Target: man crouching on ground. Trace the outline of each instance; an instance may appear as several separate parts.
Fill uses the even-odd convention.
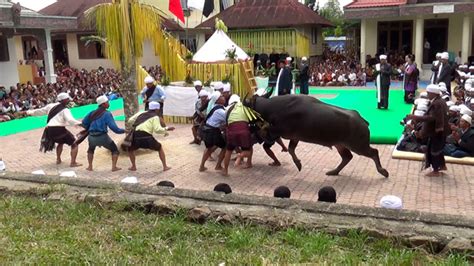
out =
[[[117,165],[119,151],[114,141],[109,137],[107,127],[117,134],[124,134],[125,130],[118,127],[114,120],[112,113],[106,110],[109,108],[109,102],[107,96],[101,96],[97,98],[98,109],[89,113],[82,121],[83,126],[88,130],[89,134],[88,138],[89,146],[87,153],[88,161],[88,171],[93,171],[92,165],[96,146],[107,148],[112,154],[112,172],[122,170]]]
[[[149,103],[149,110],[147,111],[140,112],[131,117],[127,123],[127,124],[131,126],[133,133],[132,143],[128,150],[130,160],[132,165],[129,169],[131,171],[137,171],[136,162],[135,151],[141,148],[144,149],[148,149],[158,151],[160,160],[161,160],[163,167],[163,172],[172,169],[167,166],[165,154],[161,144],[153,137],[153,133],[159,134],[168,135],[167,131],[173,131],[175,127],[162,127],[160,121],[159,112],[160,114],[160,103],[153,101]]]

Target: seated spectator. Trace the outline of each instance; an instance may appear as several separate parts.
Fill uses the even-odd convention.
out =
[[[173,188],[175,187],[174,183],[173,183],[170,181],[169,181],[163,180],[165,181],[161,181],[157,183],[157,186],[162,187],[168,187]]]
[[[4,87],[0,87],[0,122],[6,121],[22,117],[20,112],[44,107],[48,104],[55,102],[57,95],[62,92],[66,92],[70,94],[73,99],[73,105],[78,106],[94,103],[94,101],[98,96],[106,94],[109,100],[120,98],[122,96],[117,92],[122,82],[120,73],[112,69],[105,69],[100,67],[96,70],[92,70],[88,71],[84,69],[80,70],[69,67],[57,62],[55,71],[57,75],[57,82],[53,84],[49,83],[45,84],[38,84],[34,85],[30,82],[13,86],[8,90]],[[158,67],[151,67],[155,74],[158,75]]]
[[[232,193],[232,191],[231,187],[227,184],[223,183],[221,183],[217,184],[214,188],[214,191],[217,192],[222,192],[226,194],[228,194]]]
[[[334,188],[330,186],[325,186],[318,191],[318,201],[321,202],[336,203],[337,199],[337,197],[336,192]]]
[[[391,209],[402,209],[403,206],[402,201],[399,197],[391,195],[385,195],[387,196],[382,197],[380,201],[380,205],[382,208]]]
[[[461,117],[459,123],[459,127],[452,127],[452,138],[454,139],[454,143],[450,143],[445,145],[444,150],[444,154],[448,156],[456,157],[457,158],[461,158],[469,156],[474,156],[474,129],[471,128],[472,124],[472,117],[466,114]]]
[[[290,198],[291,196],[291,192],[289,188],[285,186],[278,186],[274,191],[274,197],[279,198]]]

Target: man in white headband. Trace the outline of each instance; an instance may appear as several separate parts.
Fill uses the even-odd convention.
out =
[[[126,140],[130,141],[130,146],[127,147],[129,156],[131,163],[130,171],[137,171],[136,162],[135,151],[139,149],[147,149],[157,151],[163,166],[163,172],[172,169],[166,165],[166,158],[162,146],[153,136],[153,134],[162,134],[167,137],[169,131],[175,130],[173,127],[167,127],[163,128],[161,125],[161,121],[159,115],[160,103],[152,101],[149,105],[149,110],[137,113],[128,120],[127,123],[132,129],[131,133],[128,134]]]
[[[459,124],[459,129],[455,129],[452,133],[452,137],[455,143],[453,144],[447,144],[444,149],[444,153],[449,156],[459,158],[470,156],[474,156],[474,129],[471,128],[472,124],[472,117],[466,114],[461,117]]]
[[[379,60],[380,58],[380,63],[375,65],[376,73],[375,71],[376,76],[376,80],[377,96],[378,101],[377,108],[379,109],[383,108],[388,110],[390,80],[390,77],[392,73],[392,69],[391,65],[387,63],[387,55],[380,55]]]
[[[449,95],[451,95],[451,91],[452,71],[453,73],[452,68],[448,61],[449,59],[449,53],[444,51],[441,55],[441,62],[438,69],[437,73],[436,84],[440,84],[438,83],[443,82],[446,84],[447,91]]]
[[[160,116],[162,116],[162,112],[164,104],[164,100],[166,99],[166,95],[164,90],[160,86],[155,84],[155,81],[153,77],[149,76],[148,76],[143,80],[146,85],[143,89],[141,93],[142,98],[144,99],[145,109],[146,110],[148,110],[148,106],[149,102],[154,101],[159,102],[161,106],[160,107]]]
[[[57,143],[56,152],[56,163],[58,164],[62,163],[61,156],[64,144],[71,146],[71,156],[70,167],[75,167],[82,166],[76,160],[78,152],[78,143],[76,143],[76,139],[72,133],[66,129],[66,126],[78,125],[82,124],[72,116],[70,109],[67,106],[72,99],[69,94],[64,92],[57,95],[57,103],[51,103],[42,108],[33,110],[29,110],[23,113],[24,114],[34,116],[40,116],[47,115],[47,125],[43,133],[40,146],[40,151],[45,151],[43,152],[52,151],[55,147],[55,143]]]
[[[111,112],[107,110],[110,106],[107,96],[103,95],[97,98],[96,101],[98,105],[98,109],[90,112],[82,121],[83,126],[87,129],[89,133],[88,137],[89,147],[87,152],[88,166],[86,170],[93,171],[93,164],[94,154],[96,147],[103,147],[110,151],[112,156],[112,172],[121,170],[122,169],[117,167],[117,163],[119,155],[119,151],[115,143],[108,134],[108,128],[117,134],[124,134],[126,129],[119,128],[117,125]]]
[[[202,89],[198,92],[198,99],[195,104],[195,112],[193,115],[193,119],[192,132],[194,139],[189,143],[191,144],[195,144],[200,145],[201,143],[201,139],[198,133],[198,130],[205,118],[206,114],[207,107],[209,100],[209,94],[206,90]]]
[[[427,86],[426,90],[428,94],[428,98],[431,102],[427,112],[422,117],[413,115],[407,116],[406,120],[415,120],[423,123],[422,131],[421,135],[428,137],[428,143],[425,155],[425,163],[424,168],[432,167],[432,171],[425,175],[430,176],[439,176],[441,171],[446,170],[445,157],[444,159],[443,149],[445,145],[446,137],[450,134],[451,130],[448,121],[448,108],[445,101],[441,99],[439,85],[431,84]]]
[[[226,102],[225,106],[228,106],[229,104],[229,100],[231,96],[231,84],[229,83],[224,83],[223,86],[223,90],[222,97],[223,95],[226,100]]]

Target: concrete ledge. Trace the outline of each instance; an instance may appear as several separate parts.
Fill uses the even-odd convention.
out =
[[[0,173],[0,193],[18,193],[26,191],[30,187],[32,191],[37,190],[39,195],[45,195],[45,190],[48,200],[59,200],[67,198],[80,201],[96,202],[102,206],[109,204],[122,203],[131,208],[138,208],[147,212],[166,213],[172,213],[183,209],[187,211],[189,219],[196,222],[203,222],[211,219],[216,221],[229,223],[243,221],[266,225],[274,227],[287,227],[292,226],[316,229],[336,234],[344,234],[350,230],[358,230],[366,232],[375,237],[393,238],[398,239],[412,247],[423,247],[432,252],[439,252],[448,250],[459,250],[473,254],[474,232],[474,219],[467,217],[435,214],[403,210],[391,210],[378,208],[358,207],[342,204],[333,204],[255,196],[199,191],[162,187],[152,187],[140,185],[125,185],[104,181],[96,181],[73,178],[64,178],[56,176],[37,176],[29,174],[11,173]],[[52,188],[48,190],[48,185],[57,185],[61,184],[61,189],[57,190]]]
[[[207,201],[234,204],[256,205],[285,209],[295,206],[304,211],[312,213],[319,213],[343,215],[347,216],[376,218],[389,220],[413,222],[414,221],[437,225],[446,225],[464,227],[474,229],[474,219],[469,217],[453,215],[439,214],[408,210],[394,210],[361,206],[356,206],[344,204],[332,204],[299,200],[287,199],[283,200],[274,198],[250,195],[228,194],[216,193],[212,191],[200,191],[175,188],[173,189],[140,185],[119,184],[114,182],[54,176],[41,176],[29,174],[15,173],[5,173],[4,175],[0,175],[0,179],[6,179],[46,184],[63,184],[67,185],[87,188],[121,190],[133,193],[162,196],[169,196],[202,200]]]

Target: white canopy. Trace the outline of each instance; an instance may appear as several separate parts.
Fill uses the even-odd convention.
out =
[[[226,50],[236,48],[237,60],[245,60],[250,57],[228,37],[226,33],[221,30],[216,30],[210,38],[196,53],[193,57],[193,61],[200,62],[204,62],[208,63],[211,62],[226,61]]]

